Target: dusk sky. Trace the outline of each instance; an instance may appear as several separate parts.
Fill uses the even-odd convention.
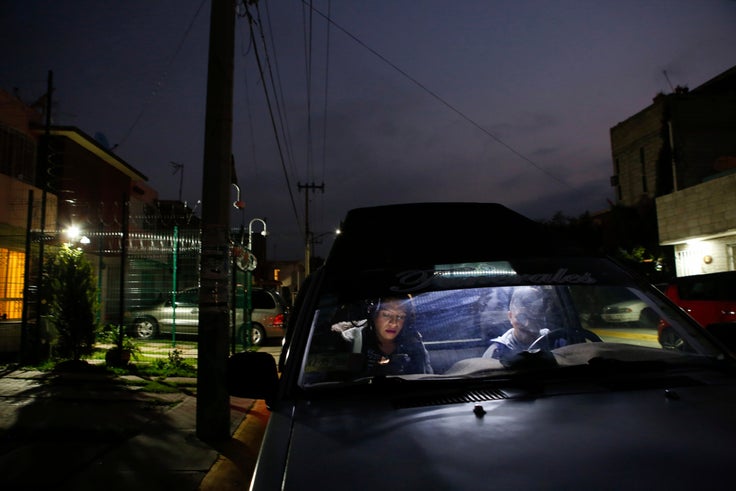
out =
[[[273,112],[282,114],[277,122],[279,149],[245,15],[236,19],[233,152],[246,213],[233,210],[232,227],[257,217],[268,220],[270,259],[302,259],[306,192],[298,184],[324,184],[324,192],[310,193],[310,227],[315,235],[330,234],[350,208],[403,202],[436,201],[499,202],[534,219],[549,219],[558,211],[572,216],[605,210],[613,198],[610,128],[648,106],[658,92],[670,93],[677,85],[694,88],[736,65],[736,0],[497,1],[493,0],[261,0],[258,7],[257,52],[264,70]],[[182,199],[192,207],[201,199],[210,7],[208,0],[131,0],[112,2],[93,0],[4,0],[0,5],[0,87],[30,103],[44,94],[49,70],[55,83],[53,123],[74,126],[109,145],[119,157],[147,176],[161,199],[178,199],[180,178],[170,162],[184,165]],[[453,223],[437,223],[437,240],[451,240]],[[329,241],[324,241],[314,252],[325,255]],[[478,225],[493,232],[493,223]]]

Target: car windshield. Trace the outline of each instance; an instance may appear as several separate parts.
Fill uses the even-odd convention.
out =
[[[421,269],[358,273],[324,279],[316,309],[309,313],[311,326],[300,378],[301,388],[340,386],[396,377],[409,382],[415,381],[504,376],[520,372],[557,370],[566,367],[591,364],[591,360],[609,359],[624,362],[682,362],[723,356],[721,352],[697,326],[653,287],[636,283],[607,260],[557,259],[549,262],[541,260],[518,260],[436,265]]]

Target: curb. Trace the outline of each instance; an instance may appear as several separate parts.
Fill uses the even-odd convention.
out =
[[[200,484],[198,491],[231,491],[248,489],[257,459],[261,443],[270,414],[264,400],[255,400],[245,417],[230,439],[215,448],[219,454],[218,458]]]

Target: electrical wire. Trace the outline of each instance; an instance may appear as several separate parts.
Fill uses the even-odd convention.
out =
[[[283,147],[277,126],[273,106],[271,100],[272,99],[268,91],[267,82],[264,71],[255,37],[255,28],[258,24],[255,22],[246,5],[247,17],[251,28],[250,33],[253,43],[256,61],[261,79],[266,101],[275,138],[283,173],[285,178],[293,212],[300,229],[301,227],[294,197],[285,162]],[[261,29],[261,36],[264,43],[263,34]]]
[[[322,143],[322,155],[321,182],[323,182],[326,174],[327,146],[327,125],[329,85],[330,51],[330,24],[328,20],[326,27],[325,58],[325,78],[323,108],[323,120]],[[331,19],[331,0],[328,0],[327,9],[327,18]]]
[[[308,10],[308,19],[304,19],[304,8],[302,9],[303,13],[302,21],[303,25],[305,52],[306,109],[306,181],[309,182],[312,172],[312,124],[311,117],[312,111],[311,107],[312,97],[312,89],[311,85],[312,77],[312,39],[313,27],[312,23],[313,19],[313,7],[312,0],[310,0],[310,4]]]
[[[250,138],[250,142],[251,158],[257,169],[257,154],[256,150],[253,117],[251,110],[251,104],[249,94],[250,90],[248,81],[247,70],[244,70],[243,76],[244,78],[245,92],[246,113]],[[252,46],[250,42],[248,52]],[[245,56],[247,52],[242,55]]]
[[[309,8],[347,36],[359,45],[381,60],[443,105],[458,115],[463,119],[518,157],[545,174],[552,179],[568,187],[573,188],[570,184],[547,170],[495,135],[458,109],[418,80],[405,71],[374,49],[334,21],[331,17],[326,15],[316,8],[312,7],[310,2]],[[303,4],[306,4],[306,0],[301,0]]]
[[[282,133],[284,137],[287,160],[292,175],[298,175],[295,164],[291,134],[285,110],[279,102],[281,100],[286,100],[283,89],[278,61],[278,54],[276,51],[276,44],[273,35],[273,29],[271,25],[271,19],[269,7],[269,3],[265,2],[266,14],[266,18],[271,46],[273,53],[275,77],[271,74],[272,84],[275,80],[274,94],[278,94],[276,98],[277,108]],[[256,5],[259,21],[259,25],[264,26],[260,19],[260,9]],[[264,41],[264,51],[266,46]]]
[[[133,131],[138,125],[147,109],[151,106],[154,98],[157,97],[159,90],[168,76],[168,71],[181,50],[185,41],[193,27],[195,22],[207,0],[202,1],[194,14],[179,43],[173,55],[169,60],[163,73],[160,79],[155,85],[154,89],[147,100],[144,103],[140,111],[132,124],[120,140],[120,141],[112,146],[112,151],[124,144]]]

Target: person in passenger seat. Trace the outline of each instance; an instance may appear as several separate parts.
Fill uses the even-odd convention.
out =
[[[529,348],[531,344],[546,332],[546,306],[544,293],[540,287],[524,286],[515,289],[509,303],[508,317],[512,327],[503,334],[491,340],[491,344],[484,353],[482,357],[499,359],[507,357]]]
[[[423,374],[433,373],[429,360],[429,355],[423,343],[421,335],[414,326],[414,310],[411,297],[382,298],[369,306],[367,320],[353,324],[349,323],[341,323],[333,325],[332,330],[341,333],[343,339],[351,344],[353,353],[362,353],[364,360],[361,370],[371,375]]]

